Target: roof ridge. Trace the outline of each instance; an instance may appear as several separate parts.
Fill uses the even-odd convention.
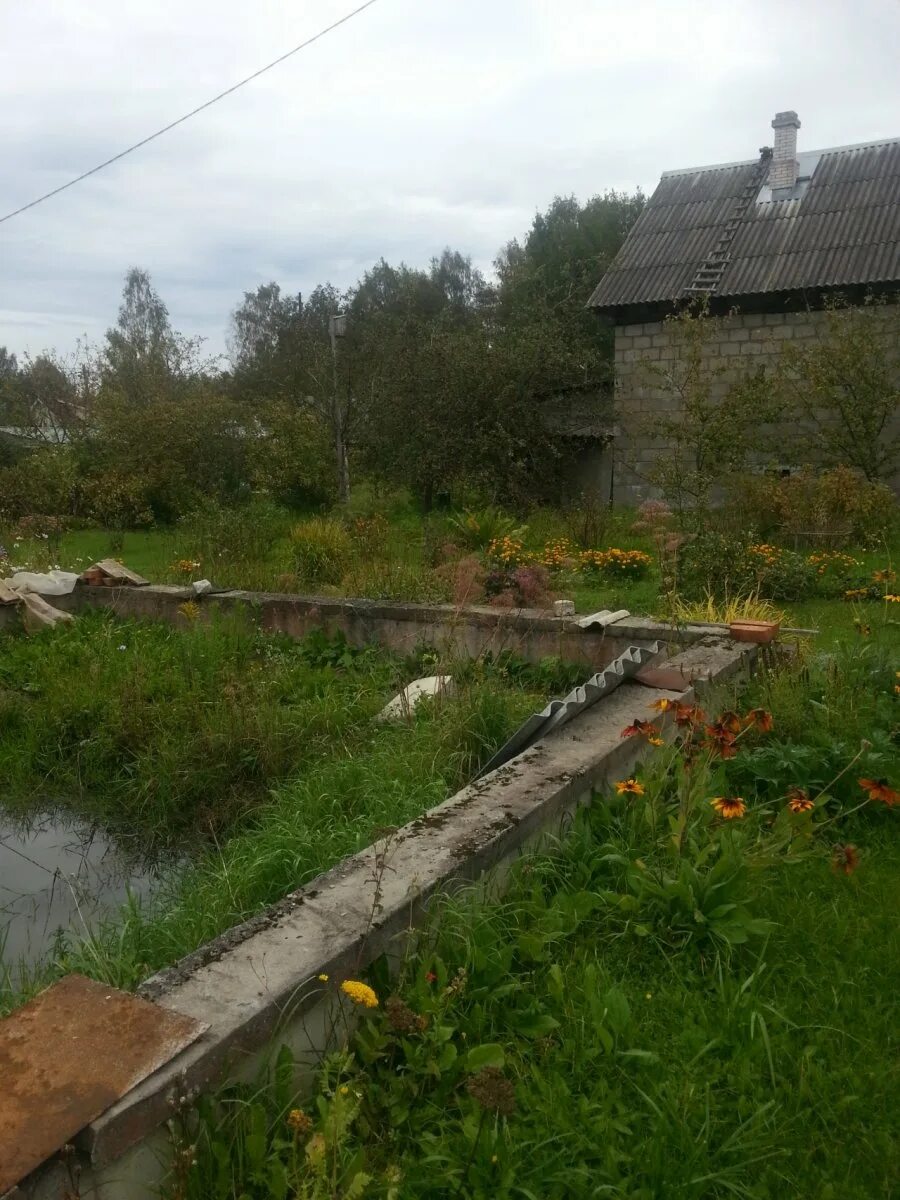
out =
[[[862,149],[869,149],[900,142],[900,134],[894,136],[870,141],[835,146],[818,149],[802,150],[802,154],[820,156],[845,152]],[[748,159],[665,170],[661,173],[661,178],[685,174],[701,173],[731,169],[741,166],[749,166],[758,162],[757,158]]]

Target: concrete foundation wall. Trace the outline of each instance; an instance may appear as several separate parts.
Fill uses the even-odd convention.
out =
[[[569,618],[556,617],[545,611],[377,602],[359,599],[336,599],[283,594],[234,591],[199,599],[200,619],[211,619],[213,613],[243,611],[252,614],[264,629],[301,637],[314,629],[343,634],[351,645],[359,647],[376,644],[405,655],[427,647],[452,656],[473,658],[488,653],[512,652],[533,663],[551,657],[599,669],[617,657],[630,645],[648,646],[658,640],[675,647],[691,644],[710,632],[709,627],[688,625],[675,628],[644,618],[627,618],[605,629],[583,630]],[[56,606],[72,612],[98,607],[107,608],[120,616],[154,619],[186,625],[181,606],[195,597],[189,588],[158,585],[136,588],[79,587],[69,596],[47,598]]]

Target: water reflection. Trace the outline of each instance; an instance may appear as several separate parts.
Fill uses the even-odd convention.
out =
[[[86,827],[66,817],[46,815],[21,825],[8,816],[0,817],[0,962],[12,972],[37,962],[52,949],[60,931],[69,932],[77,938],[96,928],[104,916],[114,915],[130,891],[139,898],[148,895],[157,871],[128,857],[100,830]]]

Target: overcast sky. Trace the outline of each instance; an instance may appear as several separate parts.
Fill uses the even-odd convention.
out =
[[[561,192],[584,198],[608,188],[652,190],[663,169],[752,157],[772,136],[769,122],[777,109],[795,108],[801,117],[800,146],[809,150],[900,134],[900,0],[448,0],[379,0],[370,9],[247,87],[127,159],[0,227],[0,342],[13,350],[71,349],[79,334],[98,339],[115,317],[124,273],[132,264],[148,268],[178,330],[208,337],[210,351],[222,350],[230,313],[246,290],[274,278],[290,291],[307,291],[320,281],[349,285],[380,257],[421,266],[448,244],[469,254],[487,271],[500,244],[526,230],[534,214]],[[0,216],[151,132],[295,45],[356,5],[350,0],[5,0],[0,55]]]

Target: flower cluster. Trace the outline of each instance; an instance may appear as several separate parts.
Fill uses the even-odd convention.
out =
[[[353,1002],[366,1008],[378,1008],[378,997],[372,988],[366,984],[356,980],[346,980],[340,984],[342,992],[350,998]]]
[[[830,569],[845,573],[859,567],[862,562],[845,553],[831,550],[812,554],[807,557],[808,564],[813,567],[818,575],[822,576]]]
[[[652,561],[649,555],[639,550],[625,550],[617,548],[611,548],[605,551],[591,550],[583,551],[579,556],[579,562],[583,570],[594,571],[602,575],[623,578],[641,578],[647,573]]]
[[[747,552],[759,567],[772,567],[776,565],[780,559],[783,552],[779,547],[766,543],[753,544],[749,546]]]
[[[183,574],[191,574],[200,568],[201,564],[200,560],[181,559],[173,563],[171,570]]]
[[[498,538],[492,539],[487,547],[487,557],[506,567],[512,568],[526,563],[528,556],[520,539],[507,535]]]
[[[538,557],[540,564],[551,570],[557,570],[571,565],[579,558],[574,546],[568,538],[563,537],[549,541],[545,545],[543,551]]]

